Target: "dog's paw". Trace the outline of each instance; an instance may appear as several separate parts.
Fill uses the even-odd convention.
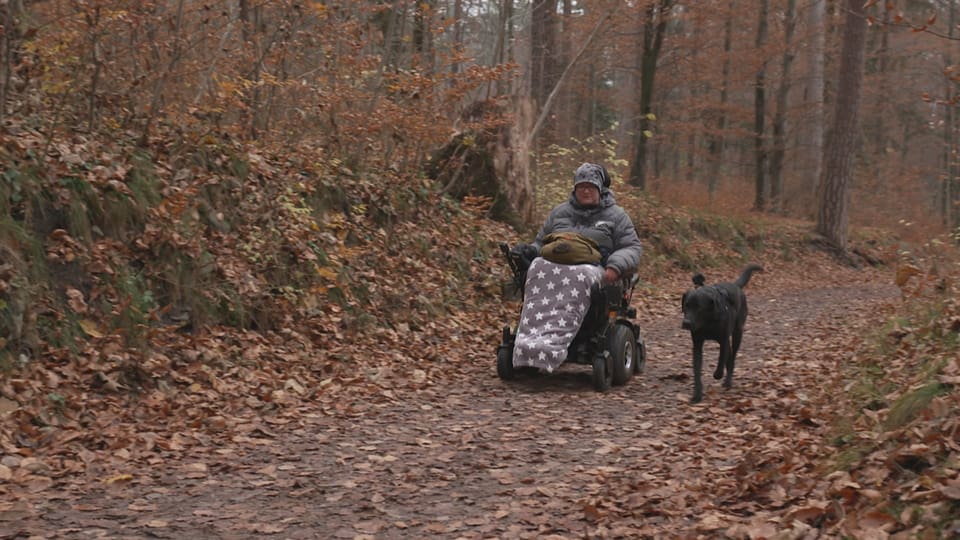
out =
[[[702,395],[694,395],[690,400],[690,404],[696,404],[701,402],[702,400]]]
[[[723,378],[724,374],[723,370],[716,370],[713,374],[713,378],[716,380],[721,380],[719,379]]]

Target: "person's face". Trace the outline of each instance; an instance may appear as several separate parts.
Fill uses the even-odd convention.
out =
[[[582,182],[575,185],[575,197],[578,203],[582,206],[595,206],[599,204],[600,198],[600,191],[595,185],[587,182]]]

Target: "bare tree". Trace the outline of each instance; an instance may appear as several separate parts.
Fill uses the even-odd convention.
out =
[[[718,186],[724,146],[724,132],[728,121],[726,109],[728,102],[730,79],[732,39],[736,5],[736,0],[730,0],[724,27],[722,75],[720,90],[720,94],[714,135],[710,135],[708,147],[711,158],[708,191],[712,198]]]
[[[543,108],[551,91],[555,86],[557,74],[557,38],[556,34],[557,16],[557,0],[534,0],[532,7],[531,34],[531,59],[530,63],[532,96],[538,108]]]
[[[13,80],[13,74],[16,67],[20,44],[19,18],[23,16],[23,9],[22,2],[18,1],[0,2],[0,26],[3,30],[0,34],[0,81],[0,121],[6,118],[7,105]]]
[[[513,50],[511,44],[513,40],[513,24],[512,24],[514,0],[502,0],[499,8],[496,38],[494,47],[493,64],[504,64],[513,60]],[[496,95],[502,95],[508,93],[508,83],[501,78],[496,80]],[[487,98],[489,98],[494,84],[492,81],[487,86]]]
[[[634,139],[635,154],[631,167],[629,177],[629,183],[642,189],[646,187],[645,171],[647,155],[647,141],[651,125],[654,82],[658,60],[663,43],[666,28],[667,16],[672,6],[672,0],[660,0],[649,5],[645,13],[643,37],[640,49],[640,83],[639,120]]]
[[[954,83],[947,77],[945,81],[944,98],[946,105],[944,109],[943,144],[944,148],[943,179],[941,183],[940,208],[943,224],[949,228],[956,227],[960,224],[955,217],[954,206],[957,196],[955,189],[958,173],[957,124],[957,116],[952,105],[956,97],[954,93]],[[956,10],[955,3],[951,2],[949,7],[948,24],[948,38],[952,39],[956,22]],[[944,62],[945,70],[950,69],[953,63],[950,53],[944,53]]]
[[[755,190],[754,209],[760,211],[765,210],[767,152],[765,143],[766,79],[766,72],[767,62],[764,56],[757,71],[755,82],[754,117],[755,183]],[[768,32],[768,0],[761,0],[760,4],[758,25],[756,39],[756,48],[761,54],[766,43]]]
[[[559,31],[557,35],[557,61],[559,65],[567,65],[573,53],[573,34],[571,30],[571,23],[573,19],[572,10],[572,0],[560,0],[560,5],[562,10],[559,22]],[[558,121],[557,134],[563,141],[572,136],[578,131],[577,116],[574,111],[573,93],[568,86],[562,92],[555,107]]]
[[[810,111],[804,123],[806,133],[805,138],[807,151],[803,159],[796,162],[809,163],[807,170],[809,175],[810,193],[817,194],[823,163],[824,113],[824,57],[826,33],[825,14],[825,0],[811,0],[808,7],[807,21],[810,38],[808,59],[807,63],[810,67],[807,86],[804,95]]]
[[[465,22],[463,19],[463,9],[462,0],[454,0],[453,9],[453,24],[452,47],[458,52],[463,49],[464,39],[464,30]],[[461,69],[461,62],[455,62],[451,64],[451,73],[459,73]],[[498,40],[497,45],[500,46],[499,38],[502,34],[498,31]]]
[[[140,134],[139,144],[146,146],[155,123],[162,115],[164,92],[168,84],[174,77],[174,70],[181,61],[185,52],[184,44],[182,39],[175,39],[168,55],[165,68],[154,84],[151,95],[149,109]],[[170,25],[175,36],[180,37],[184,24],[184,0],[179,0],[171,16]]]
[[[849,233],[848,229],[850,198],[849,188],[852,178],[863,74],[864,52],[867,26],[863,0],[847,0],[836,97],[834,104],[832,127],[828,135],[822,179],[820,183],[818,213],[816,230],[841,252],[845,252]]]
[[[434,48],[432,30],[432,20],[435,9],[435,0],[420,0],[417,4],[414,13],[414,21],[412,35],[414,50],[415,54],[418,55],[420,64],[425,67],[432,68],[434,64]]]
[[[791,87],[791,68],[794,57],[792,47],[792,42],[795,28],[796,0],[788,0],[785,14],[784,43],[781,71],[781,79],[776,93],[773,127],[773,142],[770,160],[770,181],[771,209],[779,214],[783,209],[783,166],[786,149],[786,122],[788,99]]]

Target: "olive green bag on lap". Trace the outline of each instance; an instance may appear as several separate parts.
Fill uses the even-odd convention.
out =
[[[541,250],[540,255],[547,260],[559,264],[599,264],[601,260],[598,244],[593,240],[581,234],[572,232],[549,233],[543,240],[544,244]]]

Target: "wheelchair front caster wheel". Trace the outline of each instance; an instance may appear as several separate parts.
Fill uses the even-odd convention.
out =
[[[595,389],[599,392],[606,392],[611,387],[613,379],[613,360],[610,354],[606,351],[595,356],[593,362],[593,384]]]

